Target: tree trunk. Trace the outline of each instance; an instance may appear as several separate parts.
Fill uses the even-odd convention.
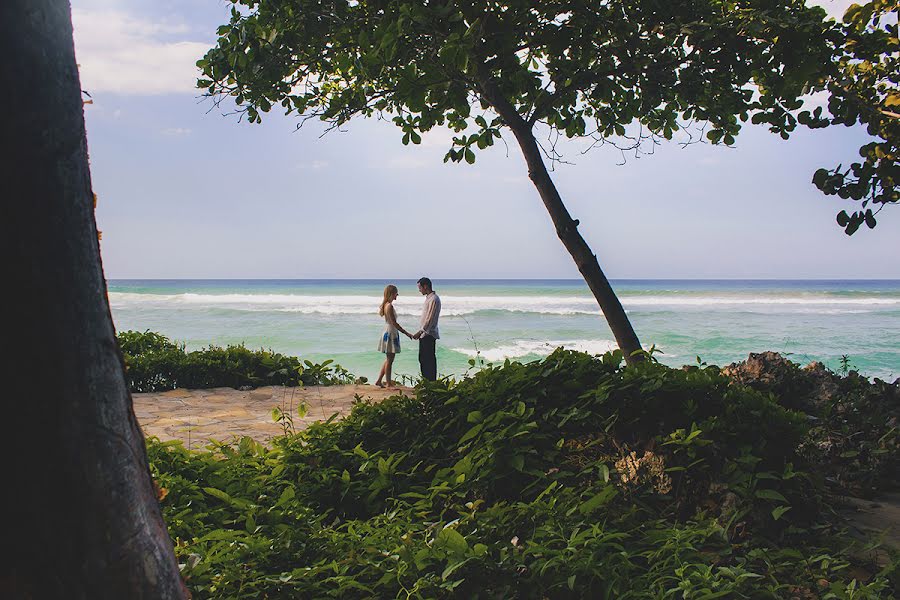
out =
[[[0,216],[7,322],[2,335],[5,346],[2,443],[3,479],[3,541],[0,556],[0,598],[131,599],[173,599],[186,597],[149,471],[143,436],[134,414],[111,319],[100,258],[85,137],[81,91],[74,53],[70,8],[67,0],[5,0],[0,6],[0,76],[6,105],[0,183],[4,191]]]
[[[624,355],[627,365],[642,361],[644,356],[639,340],[618,298],[587,243],[577,230],[578,222],[571,217],[560,196],[547,170],[530,126],[502,94],[487,74],[482,73],[481,84],[486,99],[514,133],[528,166],[529,176],[537,190],[551,218],[558,236],[572,257],[598,303],[617,342]]]

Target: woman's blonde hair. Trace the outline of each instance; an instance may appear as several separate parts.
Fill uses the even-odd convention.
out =
[[[379,315],[384,317],[385,313],[385,305],[392,300],[393,294],[398,293],[398,288],[394,284],[390,284],[385,287],[384,292],[383,300],[380,306]]]

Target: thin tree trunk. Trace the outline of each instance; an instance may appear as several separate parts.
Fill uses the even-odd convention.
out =
[[[628,364],[633,364],[642,360],[644,355],[638,338],[619,300],[589,246],[577,230],[578,222],[572,218],[564,204],[547,170],[530,126],[502,94],[487,74],[482,73],[480,81],[485,97],[514,133],[527,164],[530,178],[537,190],[551,218],[558,236],[572,257],[598,303],[617,342]]]
[[[185,597],[171,542],[162,519],[148,465],[142,432],[135,418],[110,315],[94,217],[79,78],[74,55],[70,8],[67,0],[4,0],[0,5],[0,75],[5,103],[0,180],[3,192],[0,214],[0,241],[5,269],[3,293],[8,323],[4,326],[3,433],[0,438],[3,466],[0,598],[130,599],[180,599]]]

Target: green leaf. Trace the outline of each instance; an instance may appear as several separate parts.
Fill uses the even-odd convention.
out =
[[[609,482],[610,471],[609,467],[605,464],[601,464],[599,467],[600,474],[602,478],[605,483]]]
[[[770,500],[774,500],[786,503],[788,502],[786,498],[783,495],[776,491],[771,489],[760,489],[755,492],[755,496],[758,498]]]
[[[444,528],[438,535],[435,541],[435,547],[443,548],[457,555],[463,555],[468,551],[469,547],[465,539],[459,532],[452,528]]]
[[[614,498],[617,494],[616,488],[611,485],[607,485],[598,493],[589,499],[581,503],[578,507],[579,512],[584,515],[588,515],[606,504]]]
[[[203,491],[212,496],[231,504],[233,501],[231,496],[225,492],[221,490],[215,488],[209,487],[204,487]]]
[[[524,468],[525,459],[523,455],[517,454],[511,457],[510,462],[511,466],[517,471],[521,472]]]
[[[812,180],[813,184],[820,188],[824,185],[825,182],[829,175],[829,171],[823,168],[819,168],[815,173]]]
[[[876,220],[871,210],[872,209],[867,209],[864,217],[866,225],[873,230],[876,225]]]
[[[447,581],[450,576],[457,570],[471,560],[471,557],[462,560],[453,562],[442,572],[441,579]]]
[[[277,502],[275,506],[284,506],[288,503],[293,499],[294,499],[296,494],[293,486],[289,486],[284,489]]]
[[[471,439],[480,433],[484,425],[480,423],[471,428],[460,438],[459,443],[461,445],[467,441]]]
[[[772,516],[775,520],[779,520],[782,515],[792,508],[789,506],[779,506],[771,511]]]

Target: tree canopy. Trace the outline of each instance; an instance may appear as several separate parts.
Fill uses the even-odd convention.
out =
[[[900,180],[900,167],[896,163],[900,146],[900,46],[898,42],[898,0],[875,0],[864,5],[851,5],[844,17],[843,39],[835,54],[834,71],[828,81],[830,120],[818,114],[801,116],[801,121],[813,127],[841,124],[851,126],[858,123],[865,125],[873,140],[858,149],[861,160],[845,168],[819,169],[812,182],[825,193],[861,202],[861,208],[848,214],[845,210],[838,214],[837,221],[851,236],[864,221],[871,229],[877,224],[874,215],[888,205],[897,203],[900,195],[897,185]]]
[[[420,133],[439,125],[476,132],[457,137],[448,159],[474,161],[474,150],[490,144],[504,121],[472,113],[494,106],[485,84],[490,81],[527,124],[545,123],[570,137],[584,135],[608,138],[627,135],[626,127],[638,121],[648,134],[671,138],[685,121],[708,122],[707,138],[732,144],[741,124],[755,109],[777,132],[788,132],[797,124],[788,113],[801,107],[796,98],[819,82],[823,64],[830,62],[836,30],[823,23],[824,10],[805,7],[803,1],[705,1],[621,0],[606,2],[384,2],[231,0],[252,10],[248,15],[234,9],[230,24],[219,27],[219,43],[200,62],[206,77],[198,83],[211,94],[233,95],[252,123],[278,103],[287,111],[341,125],[357,114],[391,113],[406,142],[418,143]]]

